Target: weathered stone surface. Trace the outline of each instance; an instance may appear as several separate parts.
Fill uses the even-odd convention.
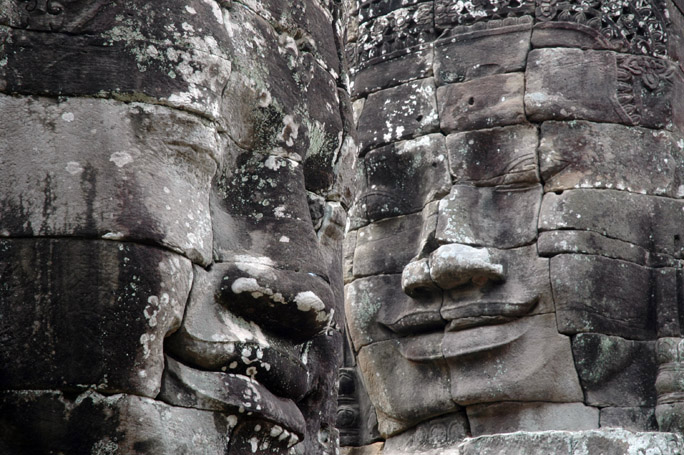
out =
[[[501,402],[493,404],[473,405],[466,408],[472,436],[491,434],[510,433],[518,431],[546,431],[553,430],[576,431],[597,429],[599,425],[599,409],[586,406],[581,403],[507,402]]]
[[[523,106],[523,96],[525,88],[525,79],[523,73],[506,74],[487,76],[466,82],[442,86],[437,89],[437,101],[439,108],[439,120],[442,131],[449,132],[489,128],[523,123],[525,119],[525,112]]]
[[[353,273],[355,277],[359,277],[382,273],[386,274],[401,273],[404,267],[419,251],[420,235],[427,221],[422,213],[418,213],[379,221],[371,224],[358,230],[356,249],[354,255]],[[404,245],[397,249],[396,245]]]
[[[571,253],[598,255],[610,258],[619,259],[641,265],[647,265],[649,261],[649,254],[646,249],[634,244],[606,237],[596,232],[577,230],[558,230],[539,233],[537,245],[539,255],[549,257],[559,254]]]
[[[657,431],[658,427],[655,416],[653,407],[606,407],[600,409],[600,415],[599,422],[601,428],[621,428],[631,431]]]
[[[585,332],[596,332],[631,339],[653,339],[655,335],[655,303],[650,291],[651,269],[627,262],[598,256],[571,254],[564,254],[550,258],[550,273],[558,322],[558,329],[561,333],[570,334]]]
[[[361,97],[373,92],[383,89],[392,87],[417,79],[422,79],[432,75],[434,54],[432,48],[427,48],[403,55],[399,55],[391,59],[384,60],[373,65],[360,69],[353,77],[351,85],[351,94],[356,98]]]
[[[541,130],[541,140],[539,148],[539,159],[545,191],[556,191],[577,188],[613,188],[632,192],[674,197],[681,197],[684,190],[682,178],[683,161],[681,148],[676,145],[672,135],[667,132],[605,123],[575,122],[543,122]]]
[[[635,341],[593,333],[580,333],[572,339],[573,353],[577,370],[585,395],[586,404],[594,406],[633,407],[654,406],[656,397],[655,384],[657,371],[654,342]]]
[[[221,155],[221,142],[214,128],[192,115],[159,106],[92,99],[69,99],[61,102],[43,98],[25,98],[0,95],[0,122],[5,126],[0,141],[0,149],[5,150],[0,159],[0,235],[7,237],[46,236],[87,237],[153,243],[182,253],[195,262],[206,265],[211,262],[212,239],[209,206],[210,183]]]
[[[594,232],[610,238],[637,245],[652,252],[673,255],[681,254],[681,246],[678,239],[682,238],[681,228],[684,224],[684,201],[631,193],[625,191],[607,190],[579,189],[566,191],[561,194],[548,193],[544,195],[539,216],[539,231],[564,230],[577,230]],[[610,217],[605,216],[607,208],[612,212]]]
[[[464,411],[434,418],[420,423],[414,427],[387,440],[384,447],[383,454],[395,454],[438,453],[448,448],[457,446],[469,433],[469,425]]]
[[[275,396],[270,391],[253,379],[246,376],[220,372],[204,371],[191,368],[167,356],[162,387],[158,399],[173,406],[223,412],[235,415],[246,412],[253,417],[270,421],[281,426],[286,430],[295,434],[301,440],[305,432],[305,422],[301,412],[292,401]]]
[[[357,231],[349,231],[345,236],[344,242],[343,271],[343,279],[345,285],[351,282],[354,278],[353,273],[353,262],[357,241]]]
[[[448,194],[451,184],[444,138],[441,134],[432,134],[413,140],[400,142],[373,150],[366,154],[363,161],[366,182],[359,190],[359,200],[366,205],[366,214],[369,220],[373,221],[392,216],[403,215],[420,211],[431,200]]]
[[[542,190],[541,185],[526,185],[522,188],[492,187],[476,187],[458,184],[453,186],[449,196],[440,201],[436,237],[440,242],[455,243],[502,248],[510,248],[528,244],[535,240],[537,233],[537,216],[541,204]]]
[[[645,432],[633,432],[615,429],[571,432],[559,431],[537,432],[525,432],[499,435],[483,436],[466,440],[459,448],[459,455],[508,455],[514,453],[520,455],[546,455],[552,453],[558,455],[581,455],[610,454],[646,453],[665,453],[675,455],[681,453],[684,448],[684,440],[680,435],[669,433]]]
[[[358,2],[359,6],[358,11],[360,21],[365,21],[388,13],[401,7],[412,5],[418,3],[423,0],[384,0],[374,1],[362,0]]]
[[[356,350],[366,345],[391,338],[391,332],[387,326],[397,323],[402,317],[411,316],[415,318],[421,316],[428,322],[437,320],[441,323],[439,312],[441,297],[431,302],[420,302],[420,310],[416,311],[416,302],[402,292],[400,275],[382,275],[358,279],[345,287],[345,310],[347,317],[347,325]]]
[[[524,318],[505,324],[478,327],[454,332],[446,332],[441,346],[447,360],[451,379],[451,397],[457,403],[463,405],[504,401],[520,401],[579,402],[584,398],[575,372],[569,338],[559,334],[553,313]]]
[[[380,434],[385,437],[398,433],[431,416],[457,410],[457,407],[450,398],[449,374],[444,360],[436,359],[429,362],[417,362],[407,359],[401,353],[404,348],[399,340],[388,340],[371,344],[360,349],[357,359],[370,398],[377,411]],[[411,400],[407,400],[405,393],[408,389],[412,391]]]
[[[362,153],[372,148],[393,142],[439,131],[439,119],[437,113],[434,81],[431,77],[380,91],[369,95],[359,119],[359,124],[365,125],[359,132],[360,149]]]
[[[577,119],[633,125],[640,125],[651,128],[661,128],[669,125],[672,112],[671,100],[674,70],[667,61],[643,56],[622,55],[607,51],[598,51],[556,48],[552,49],[535,49],[529,53],[526,75],[525,111],[531,121]]]
[[[441,313],[444,318],[451,320],[452,327],[475,325],[484,320],[508,320],[508,318],[535,314],[553,313],[554,305],[548,275],[549,263],[547,259],[538,257],[535,245],[509,249],[487,248],[488,262],[494,266],[501,265],[501,277],[491,277],[482,284],[482,277],[475,276],[472,283],[464,283],[445,292],[443,307]],[[476,267],[466,258],[446,258],[448,262],[447,268],[456,269],[460,261],[464,262],[464,274]]]
[[[5,239],[0,242],[0,331],[2,337],[0,389],[59,389],[73,391],[92,389],[108,393],[122,392],[151,397],[158,395],[163,367],[163,339],[179,326],[193,277],[190,260],[154,247],[119,242],[64,239]]]
[[[18,8],[17,15],[7,23],[13,28],[0,26],[5,37],[0,53],[7,63],[0,68],[0,88],[7,92],[40,95],[84,95],[113,96],[127,99],[152,100],[218,117],[221,92],[231,72],[230,56],[223,44],[229,40],[223,14],[216,3],[198,1],[176,2],[167,9],[157,10],[151,5],[142,6],[132,0],[86,5],[82,2],[72,2],[54,14],[42,14],[36,9]],[[187,5],[199,14],[176,14]],[[43,72],[36,72],[34,68],[43,68]]]
[[[524,71],[528,50],[529,52],[532,20],[518,24],[487,28],[473,27],[457,27],[446,32],[435,44],[435,76],[438,85],[461,82],[495,74]]]
[[[342,447],[340,451],[341,455],[382,455],[383,451],[384,444],[383,442],[379,442],[370,445],[358,447]]]
[[[538,135],[535,127],[528,125],[517,125],[513,126],[465,132],[452,134],[447,137],[447,147],[451,172],[456,182],[461,183],[472,183],[479,186],[517,185],[539,183],[537,156]]]
[[[74,398],[56,391],[0,391],[0,452],[21,455],[31,455],[39,453],[145,454],[150,455],[163,453],[176,455],[194,453],[201,446],[203,451],[215,453],[229,453],[231,434],[238,420],[237,415],[171,406],[152,399],[122,394],[107,396],[88,391]]]

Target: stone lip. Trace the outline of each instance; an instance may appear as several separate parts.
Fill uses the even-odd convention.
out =
[[[503,323],[474,327],[455,331],[437,332],[410,337],[406,337],[399,340],[399,350],[406,359],[413,361],[432,361],[440,359],[449,359],[496,349],[514,342],[526,334],[530,327],[529,321],[524,318]],[[491,320],[498,323],[497,319]]]

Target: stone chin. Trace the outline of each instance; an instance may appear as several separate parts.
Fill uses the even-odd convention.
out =
[[[583,396],[574,367],[569,337],[558,334],[554,314],[540,314],[521,318],[507,323],[477,327],[451,332],[438,332],[378,342],[361,348],[359,355],[361,369],[372,400],[378,412],[379,429],[382,434],[389,436],[405,431],[419,423],[445,414],[462,411],[464,407],[480,404],[511,401],[518,402],[536,402],[569,403],[582,401]],[[404,395],[407,390],[412,391],[410,400]]]

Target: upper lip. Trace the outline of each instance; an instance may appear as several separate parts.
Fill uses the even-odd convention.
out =
[[[393,321],[381,321],[382,324],[394,332],[403,335],[412,335],[420,333],[439,331],[456,331],[478,326],[497,324],[519,318],[528,314],[534,309],[538,301],[538,296],[523,302],[508,302],[496,300],[475,300],[451,302],[438,308],[415,309],[405,312]]]

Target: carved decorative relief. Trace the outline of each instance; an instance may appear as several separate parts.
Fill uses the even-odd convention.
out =
[[[626,121],[634,125],[640,125],[645,111],[644,101],[645,97],[667,97],[672,86],[675,72],[675,68],[665,60],[638,56],[617,55],[617,99]]]
[[[340,370],[339,377],[338,406],[336,424],[340,437],[340,443],[342,446],[359,445],[359,438],[360,414],[358,401],[356,395],[356,377],[353,368],[344,368]]]
[[[49,31],[72,32],[76,31],[95,17],[103,6],[110,2],[103,0],[86,1],[80,0],[19,0],[23,7],[20,9],[21,19],[21,25],[25,28],[35,30]]]
[[[435,22],[438,27],[445,28],[452,24],[464,25],[487,20],[533,15],[537,22],[558,22],[571,23],[578,27],[598,34],[616,50],[654,56],[664,56],[667,51],[667,42],[666,27],[668,22],[665,4],[662,0],[574,0],[567,1],[549,0],[473,0],[467,1],[437,0],[435,6]]]
[[[359,25],[358,56],[360,62],[368,61],[379,57],[388,56],[397,52],[425,43],[431,42],[435,37],[433,21],[433,7],[431,3],[419,5],[415,7],[398,9],[389,14],[379,17],[374,20]]]

